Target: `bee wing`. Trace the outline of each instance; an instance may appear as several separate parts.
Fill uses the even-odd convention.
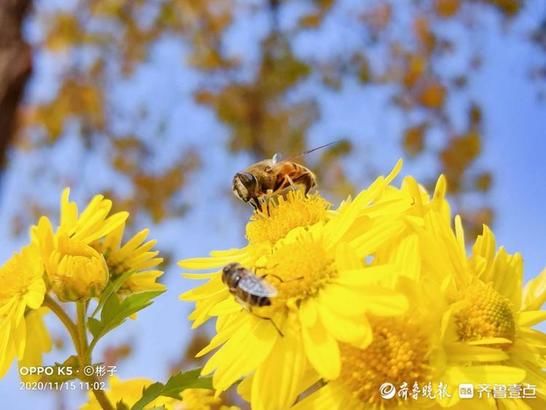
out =
[[[241,278],[238,284],[238,287],[245,292],[252,295],[268,297],[273,297],[277,295],[277,290],[273,286],[269,284],[263,279],[253,275],[251,276],[245,276]]]

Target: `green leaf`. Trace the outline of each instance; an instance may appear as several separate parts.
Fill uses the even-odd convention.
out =
[[[181,392],[189,388],[195,388],[212,389],[212,381],[211,377],[200,377],[201,369],[196,369],[185,372],[181,372],[173,376],[164,384],[157,382],[152,384],[143,390],[142,397],[133,406],[130,410],[142,410],[149,404],[159,397],[164,396],[180,400],[181,398]]]
[[[96,336],[100,333],[101,327],[101,322],[93,317],[89,317],[87,320],[88,327],[93,337],[98,337]]]
[[[110,321],[112,317],[116,314],[120,307],[120,299],[117,294],[113,293],[106,301],[101,311],[101,322],[106,322]]]
[[[120,301],[119,296],[113,292],[105,303],[101,313],[101,320],[99,321],[93,318],[89,318],[89,328],[94,337],[93,345],[108,332],[120,325],[130,316],[147,307],[153,303],[153,299],[162,294],[165,290],[159,291],[145,292],[131,295]]]
[[[177,399],[180,399],[180,393],[187,388],[206,388],[211,389],[212,385],[211,378],[200,378],[201,369],[195,369],[183,373],[181,372],[171,377],[167,382],[161,395]]]
[[[133,271],[129,271],[124,273],[114,280],[110,282],[102,293],[96,308],[91,315],[91,317],[95,317],[97,313],[101,310],[110,297],[118,291],[126,280],[135,272]]]

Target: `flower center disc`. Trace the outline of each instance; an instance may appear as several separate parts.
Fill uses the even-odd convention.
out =
[[[334,261],[324,248],[322,244],[303,231],[301,235],[296,241],[280,244],[274,251],[268,262],[268,274],[267,279],[279,292],[278,299],[285,302],[289,299],[294,299],[295,302],[314,295],[332,278],[338,275]]]
[[[363,404],[363,408],[378,407],[395,407],[402,404],[403,399],[396,396],[390,400],[383,400],[380,395],[380,386],[384,383],[388,382],[398,386],[404,382],[408,384],[409,388],[416,382],[420,384],[430,380],[430,376],[428,356],[429,344],[417,325],[401,319],[381,318],[370,318],[371,325],[374,330],[373,341],[367,349],[361,349],[345,344],[341,345],[342,369],[340,379],[344,386]]]
[[[514,340],[515,332],[515,322],[509,300],[501,295],[490,286],[477,286],[466,291],[463,300],[465,303],[465,307],[455,315],[455,321],[458,335],[461,341],[472,341],[479,340],[483,338],[502,338]]]
[[[254,213],[246,227],[246,233],[249,243],[255,243],[267,241],[273,243],[286,236],[288,232],[297,227],[314,225],[316,223],[327,219],[327,214],[330,204],[318,195],[313,195],[307,196],[301,191],[289,191],[285,197],[281,196],[276,197],[275,200],[268,199],[262,210]]]

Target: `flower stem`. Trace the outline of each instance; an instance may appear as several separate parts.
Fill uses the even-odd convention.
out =
[[[97,390],[93,389],[92,391],[103,410],[115,410],[111,403],[110,402],[104,391],[99,389]]]
[[[90,359],[88,349],[87,337],[86,322],[86,306],[85,302],[76,302],[77,308],[77,322],[78,344],[79,348],[78,350],[82,366],[90,364]]]
[[[77,327],[79,350],[79,354],[81,366],[83,367],[91,365],[91,350],[88,345],[86,320],[87,308],[87,302],[81,301],[77,303]],[[115,410],[103,390],[92,388],[92,392],[103,410]],[[99,381],[96,375],[91,376],[93,382],[97,382]]]
[[[43,304],[51,310],[61,321],[69,333],[72,340],[79,354],[78,345],[78,331],[74,323],[66,313],[59,305],[59,304],[52,299],[50,295],[45,295]]]
[[[86,324],[86,313],[87,307],[86,302],[77,302],[77,323],[74,323],[72,320],[56,301],[47,294],[44,299],[43,305],[49,308],[61,321],[69,333],[79,358],[81,367],[91,364],[91,351],[88,346]],[[97,390],[93,389],[92,391],[103,410],[115,410],[108,398],[103,390]],[[99,382],[98,378],[94,375],[91,382]]]

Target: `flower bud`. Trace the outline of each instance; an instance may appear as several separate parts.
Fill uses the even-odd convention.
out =
[[[50,284],[52,289],[60,300],[65,301],[76,301],[98,296],[104,290],[109,278],[109,273],[107,265],[102,255],[90,246],[78,240],[72,239],[65,235],[60,235],[57,249],[53,251],[47,271]]]

